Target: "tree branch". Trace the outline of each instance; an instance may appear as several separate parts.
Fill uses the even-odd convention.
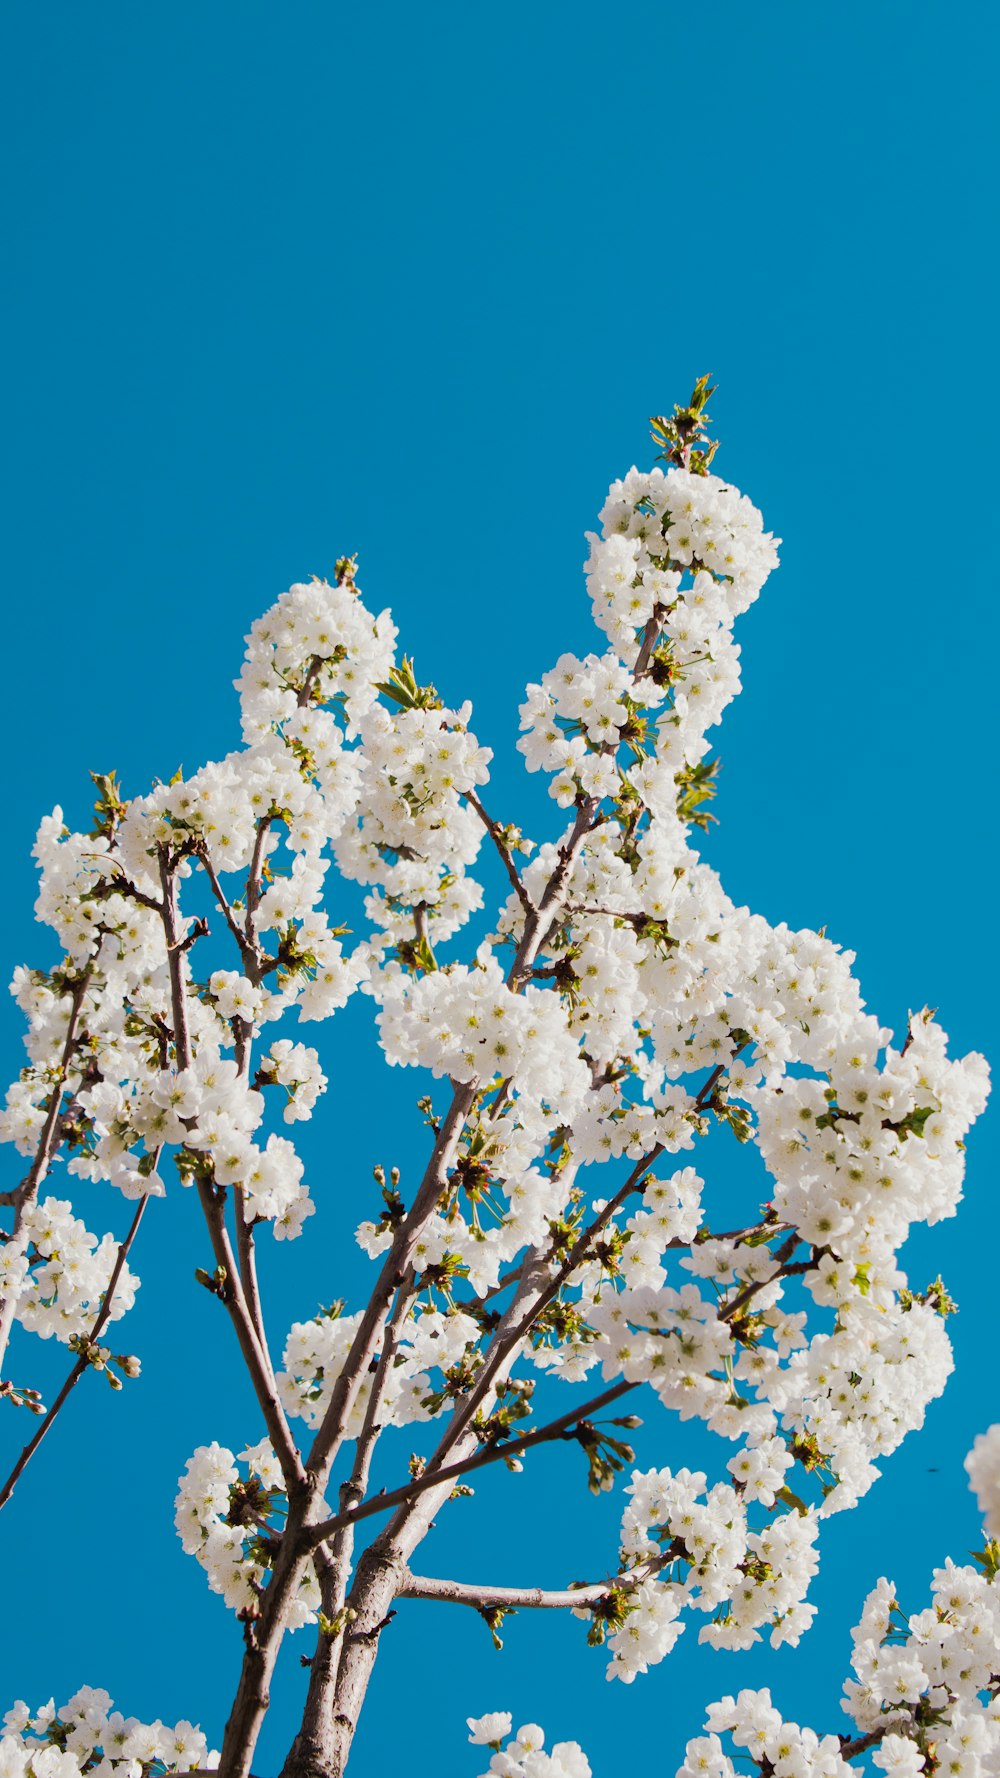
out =
[[[591,1249],[593,1243],[628,1197],[640,1188],[650,1169],[665,1150],[658,1142],[635,1166],[621,1188],[576,1240],[561,1265],[540,1290],[527,1292],[527,1301],[519,1316],[516,1302],[502,1319],[470,1390],[460,1399],[427,1467],[426,1475],[442,1478],[451,1472],[440,1467],[473,1422],[477,1410],[489,1391],[501,1367],[528,1333],[540,1314],[553,1300]],[[720,1063],[713,1069],[694,1101],[694,1110],[704,1109],[728,1063]],[[543,1263],[543,1255],[536,1254],[536,1263]]]
[[[853,1740],[841,1740],[839,1751],[841,1758],[846,1761],[851,1760],[878,1743],[888,1733],[899,1733],[906,1725],[898,1720],[887,1722],[875,1729]]]
[[[247,878],[245,902],[246,909],[245,926],[246,943],[253,948],[256,957],[258,950],[255,919],[260,899],[260,887],[266,838],[272,823],[272,816],[265,816],[258,822],[253,854]]]
[[[201,863],[212,889],[214,897],[222,912],[227,925],[236,943],[244,966],[249,962],[253,968],[257,962],[256,947],[251,945],[246,935],[237,922],[231,906],[223,890],[206,845],[202,844],[198,849],[196,855]]]
[[[649,662],[654,650],[663,621],[663,609],[657,604],[652,615],[647,621],[644,629],[639,652],[633,671],[633,683],[637,681],[646,674]]]
[[[436,1136],[433,1150],[411,1208],[394,1236],[308,1456],[303,1486],[290,1500],[285,1532],[263,1603],[253,1648],[248,1648],[223,1741],[221,1764],[228,1778],[245,1778],[267,1704],[267,1689],[285,1627],[288,1609],[309,1551],[323,1542],[327,1532],[309,1542],[310,1519],[344,1437],[362,1379],[370,1366],[390,1312],[390,1305],[412,1261],[421,1228],[444,1192],[467,1119],[482,1086],[477,1077],[468,1083],[453,1083],[453,1101]],[[382,1610],[367,1624],[367,1619],[385,1594],[391,1600],[399,1559],[374,1548],[364,1553],[354,1585],[364,1596],[366,1629],[351,1633],[351,1660],[345,1673],[347,1646],[344,1642],[335,1697],[354,1698],[374,1657]],[[597,801],[584,798],[560,851],[539,908],[528,915],[506,985],[517,992],[550,928],[574,857],[593,821]],[[364,1659],[358,1636],[375,1638],[364,1642]]]
[[[354,1520],[337,1529],[330,1555],[320,1576],[324,1617],[341,1623],[335,1635],[320,1627],[312,1660],[305,1709],[290,1759],[307,1762],[321,1748],[338,1677],[347,1619],[342,1619],[354,1546]],[[386,1385],[399,1345],[399,1336],[414,1295],[415,1275],[411,1267],[398,1290],[393,1310],[385,1328],[382,1350],[373,1379],[355,1451],[355,1461],[349,1478],[339,1488],[339,1501],[342,1514],[361,1501],[368,1484],[372,1455],[382,1429],[379,1420]],[[326,1549],[322,1543],[314,1547],[313,1560],[318,1570]]]
[[[513,1611],[523,1609],[563,1609],[576,1610],[600,1603],[614,1592],[634,1590],[674,1559],[673,1552],[669,1552],[634,1569],[623,1571],[603,1581],[563,1589],[521,1588],[455,1581],[434,1577],[417,1576],[406,1570],[397,1596],[465,1605],[481,1611]]]
[[[516,867],[512,853],[503,836],[503,830],[487,813],[482,803],[472,790],[464,792],[468,803],[478,815],[498,852],[515,893],[526,915],[534,913],[534,906]]]
[[[52,1405],[39,1423],[32,1438],[24,1448],[0,1492],[0,1510],[8,1502],[22,1473],[47,1434],[71,1392],[86,1370],[91,1368],[88,1360],[81,1356],[77,1360]],[[136,1236],[149,1199],[145,1194],[139,1201],[127,1234],[119,1245],[117,1255],[103,1298],[101,1307],[88,1336],[88,1344],[93,1345],[98,1339],[109,1319],[115,1293],[129,1252]],[[158,1163],[159,1154],[157,1150],[154,1166]]]
[[[815,1268],[813,1259],[789,1264],[791,1254],[799,1244],[801,1238],[794,1228],[792,1233],[772,1257],[777,1262],[776,1270],[765,1278],[756,1280],[746,1286],[719,1311],[719,1321],[726,1322],[732,1320],[757,1294],[783,1277],[804,1273]]]
[[[602,1393],[544,1426],[493,1444],[461,1461],[432,1471],[428,1468],[418,1477],[390,1492],[384,1492],[320,1524],[308,1527],[301,1536],[304,1547],[311,1548],[345,1526],[385,1510],[409,1503],[429,1488],[451,1481],[496,1462],[517,1456],[526,1450],[559,1439],[576,1439],[576,1428],[596,1412],[639,1386],[637,1382],[621,1381]]]
[[[219,1293],[229,1315],[289,1494],[303,1486],[305,1474],[298,1449],[279,1400],[270,1357],[254,1325],[226,1228],[224,1190],[200,1177],[196,1184],[217,1267],[224,1279]],[[164,899],[162,913],[170,981],[176,1060],[180,1069],[190,1067],[192,1056],[187,1015],[184,958],[179,932],[176,878],[165,847],[159,847],[159,867]]]
[[[467,1605],[479,1610],[552,1609],[577,1609],[591,1602],[596,1603],[611,1591],[610,1581],[576,1589],[552,1590],[537,1588],[516,1588],[461,1582],[415,1575],[408,1572],[399,1590],[399,1597]]]

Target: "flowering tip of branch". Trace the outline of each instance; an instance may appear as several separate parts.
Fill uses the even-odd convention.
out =
[[[711,384],[707,374],[697,379],[687,406],[675,405],[671,416],[652,416],[650,422],[653,440],[661,447],[660,456],[672,464],[702,475],[707,474],[719,441],[710,441],[705,429],[710,420],[706,405],[718,386]]]

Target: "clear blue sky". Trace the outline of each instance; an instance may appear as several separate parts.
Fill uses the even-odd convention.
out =
[[[234,745],[241,634],[281,588],[357,549],[368,603],[394,606],[407,646],[449,699],[476,698],[478,733],[497,753],[492,801],[503,818],[552,819],[513,751],[518,696],[561,650],[594,646],[582,586],[583,537],[610,478],[651,457],[645,420],[714,371],[721,470],[747,489],[784,541],[782,568],[740,627],[746,690],[717,733],[725,767],[711,852],[731,893],[777,921],[821,925],[856,950],[869,1005],[899,1031],[910,1006],[936,1005],[958,1048],[996,1049],[994,727],[996,421],[993,87],[998,46],[992,5],[889,0],[821,7],[794,3],[443,5],[74,4],[4,8],[5,378],[7,832],[2,969],[51,956],[32,924],[28,849],[38,817],[59,800],[78,824],[88,813],[87,768],[119,767],[130,791]],[[608,1685],[578,1623],[517,1617],[498,1656],[478,1620],[412,1604],[391,1627],[352,1771],[365,1778],[403,1768],[403,1735],[441,1778],[472,1777],[463,1716],[499,1706],[584,1741],[599,1778],[609,1778],[627,1724],[629,1772],[672,1772],[708,1698],[769,1679],[787,1712],[835,1729],[852,1624],[865,1589],[887,1567],[918,1608],[932,1564],[970,1548],[978,1529],[960,1463],[974,1433],[1000,1413],[993,1352],[996,1114],[975,1131],[965,1210],[906,1255],[917,1284],[941,1268],[960,1302],[957,1377],[862,1508],[828,1526],[816,1594],[823,1616],[799,1651],[736,1657],[699,1650],[691,1628],[672,1658],[629,1691]],[[196,1717],[218,1739],[238,1657],[238,1633],[169,1523],[177,1474],[196,1443],[255,1439],[260,1429],[192,1268],[206,1257],[192,1199],[177,1191],[152,1209],[134,1264],[145,1281],[128,1336],[146,1372],[120,1399],[89,1378],[0,1523],[5,1582],[0,1654],[4,1701],[103,1684],[127,1712]],[[356,1118],[372,1049],[362,1010],[332,1038],[345,1075],[307,1149],[322,1236],[270,1255],[267,1280],[276,1330],[336,1293],[371,1162],[418,1160],[417,1077],[395,1075]],[[591,1503],[566,1452],[537,1463],[551,1491],[487,1482],[427,1550],[426,1565],[474,1579],[556,1583],[610,1564],[620,1501]],[[292,1645],[256,1769],[274,1772],[293,1729],[307,1632]],[[686,1462],[689,1434],[651,1405],[643,1461]],[[90,1227],[123,1224],[122,1205],[89,1187]],[[5,1073],[21,1066],[19,1024],[2,1007]],[[35,1346],[36,1378],[51,1392],[64,1355]],[[0,1451],[13,1451],[23,1421],[3,1408]]]

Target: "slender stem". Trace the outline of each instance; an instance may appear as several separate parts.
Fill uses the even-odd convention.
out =
[[[237,945],[244,964],[256,962],[255,947],[251,946],[246,935],[239,925],[221,885],[219,878],[212,863],[207,846],[203,845],[199,849],[197,855],[207,876],[215,898],[222,912],[227,925]]]
[[[639,927],[650,921],[651,917],[643,912],[615,909],[609,907],[567,903],[563,911],[568,915],[583,917],[606,917]]]
[[[398,1597],[472,1606],[479,1611],[527,1609],[576,1609],[601,1600],[612,1590],[612,1582],[605,1582],[578,1588],[561,1590],[507,1587],[476,1583],[468,1583],[408,1574],[399,1589]]]
[[[442,1469],[442,1464],[467,1431],[500,1370],[530,1331],[533,1324],[592,1249],[593,1243],[628,1197],[640,1189],[650,1169],[664,1150],[658,1142],[649,1153],[638,1162],[620,1189],[576,1240],[562,1264],[541,1289],[526,1289],[524,1305],[519,1311],[516,1301],[501,1322],[471,1388],[458,1404],[427,1467],[426,1476],[441,1478],[449,1472]],[[707,1103],[727,1065],[723,1063],[713,1069],[695,1100],[694,1109],[699,1110]],[[544,1263],[541,1255],[536,1255],[536,1263]]]
[[[451,1106],[436,1137],[432,1154],[410,1212],[397,1230],[369,1302],[363,1314],[346,1361],[334,1387],[324,1417],[309,1455],[307,1469],[315,1476],[325,1479],[343,1437],[360,1385],[381,1336],[390,1302],[410,1263],[424,1222],[441,1194],[468,1115],[478,1090],[477,1080],[456,1088]]]
[[[795,1229],[772,1257],[777,1262],[775,1271],[764,1278],[753,1281],[745,1287],[719,1311],[719,1319],[724,1322],[730,1321],[759,1293],[782,1277],[809,1271],[815,1266],[813,1260],[788,1264],[791,1254],[799,1244],[800,1236]]]
[[[274,1371],[267,1339],[256,1262],[254,1235],[254,1220],[248,1212],[244,1188],[237,1182],[233,1189],[237,1252],[240,1278],[252,1325],[264,1360],[267,1366],[271,1388],[276,1389]],[[238,1019],[233,1022],[235,1037],[235,1055],[241,1079],[245,1081],[249,1075],[254,1034],[253,1022]]]
[[[303,708],[310,702],[313,690],[317,682],[324,663],[322,655],[314,655],[310,661],[304,681],[297,694],[296,703],[299,708]]]
[[[32,1438],[24,1448],[0,1492],[0,1510],[8,1502],[22,1473],[47,1434],[71,1392],[86,1370],[91,1368],[87,1359],[81,1356],[77,1360],[48,1411],[38,1425]],[[149,1199],[145,1194],[139,1201],[127,1234],[119,1245],[116,1259],[103,1296],[101,1307],[89,1333],[88,1344],[93,1345],[99,1337],[110,1316],[114,1297],[127,1257],[137,1233]]]
[[[364,1372],[372,1358],[393,1292],[410,1261],[421,1227],[441,1195],[469,1113],[480,1086],[476,1079],[455,1087],[452,1103],[438,1133],[431,1157],[411,1209],[396,1234],[335,1386],[307,1462],[309,1472],[324,1480],[337,1451]],[[589,798],[579,809],[572,829],[562,847],[538,908],[529,917],[508,978],[508,986],[515,987],[524,979],[550,927],[569,869],[592,820],[596,804]]]
[[[254,1224],[247,1211],[244,1188],[236,1184],[234,1191],[237,1251],[240,1279],[248,1310],[262,1353],[266,1358],[273,1382],[273,1373],[264,1325],[262,1305],[257,1271],[254,1238]]]
[[[848,1762],[878,1743],[888,1733],[899,1733],[902,1725],[897,1721],[889,1722],[853,1740],[842,1741],[839,1750],[840,1758]]]
[[[196,1185],[221,1281],[219,1294],[229,1313],[265,1424],[289,1493],[301,1488],[305,1478],[302,1462],[277,1393],[272,1363],[251,1314],[226,1228],[224,1189],[200,1177]],[[176,1059],[179,1069],[190,1067],[192,1056],[186,1004],[187,986],[177,900],[176,876],[165,847],[159,849],[159,869],[164,898],[162,912],[170,983]]]
[[[527,890],[518,872],[510,849],[503,837],[503,830],[487,813],[480,800],[471,790],[464,793],[468,803],[478,815],[498,851],[514,891],[526,914],[534,913],[534,907]]]
[[[225,1222],[225,1202],[220,1189],[206,1181],[198,1181],[198,1194],[208,1229],[216,1265],[222,1277],[219,1294],[229,1313],[252,1385],[265,1422],[267,1432],[281,1468],[286,1490],[293,1493],[306,1480],[302,1461],[278,1395],[271,1362],[258,1337],[240,1278]]]
[[[162,905],[155,898],[140,890],[127,876],[120,862],[112,858],[108,863],[116,874],[108,881],[97,886],[101,899],[107,899],[112,893],[133,901],[158,915],[162,915]]]
[[[345,1526],[377,1513],[407,1504],[431,1487],[450,1482],[499,1461],[518,1456],[527,1450],[552,1441],[575,1438],[574,1429],[597,1412],[639,1386],[638,1382],[622,1380],[604,1392],[543,1426],[494,1444],[451,1465],[425,1471],[418,1477],[390,1492],[384,1492],[322,1523],[308,1528],[301,1539],[308,1549]]]

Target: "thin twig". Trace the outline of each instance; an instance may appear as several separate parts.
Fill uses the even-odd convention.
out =
[[[12,1471],[0,1492],[0,1510],[8,1502],[21,1475],[50,1429],[56,1417],[78,1381],[90,1366],[88,1359],[81,1356],[77,1360],[48,1411],[38,1425],[32,1438],[24,1448]],[[95,1344],[109,1319],[115,1293],[129,1252],[139,1228],[149,1198],[147,1193],[139,1201],[129,1230],[118,1248],[117,1256],[104,1293],[101,1307],[88,1336],[88,1345]]]
[[[201,845],[197,851],[197,855],[207,876],[215,898],[222,912],[227,925],[237,945],[244,963],[248,962],[248,951],[252,960],[256,961],[255,953],[238,923],[223,889],[209,854],[207,845]]]
[[[453,1480],[498,1461],[514,1457],[528,1449],[554,1440],[574,1437],[572,1431],[567,1431],[636,1387],[639,1383],[622,1380],[585,1404],[568,1412],[545,1426],[494,1444],[465,1459],[432,1472],[428,1470],[395,1490],[384,1492],[326,1521],[306,1529],[302,1540],[305,1548],[311,1548],[345,1526],[384,1510],[408,1503],[429,1488]]]
[[[197,1188],[220,1279],[219,1294],[227,1309],[288,1491],[300,1489],[305,1479],[303,1465],[275,1386],[273,1365],[254,1324],[226,1227],[224,1190],[199,1177]],[[179,1069],[190,1067],[192,1056],[187,1014],[183,951],[180,946],[176,877],[165,846],[159,849],[159,869],[164,898],[162,914],[170,982],[176,1059]]]
[[[791,1265],[787,1263],[802,1238],[794,1228],[788,1238],[772,1257],[777,1262],[777,1269],[766,1277],[754,1281],[746,1286],[719,1311],[719,1321],[728,1322],[744,1308],[757,1294],[782,1277],[813,1270],[814,1261],[801,1262]]]
[[[529,915],[535,911],[529,895],[515,865],[511,850],[503,838],[503,830],[487,813],[482,803],[473,791],[469,790],[464,793],[468,803],[478,815],[498,851],[514,891],[525,913]]]

